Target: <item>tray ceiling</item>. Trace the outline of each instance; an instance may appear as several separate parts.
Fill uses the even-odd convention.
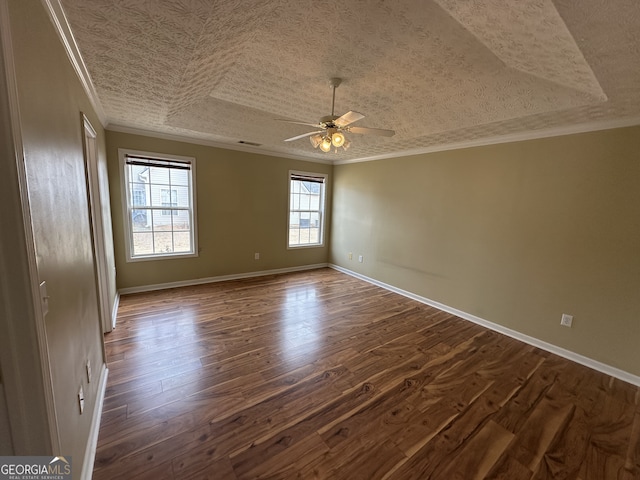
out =
[[[635,0],[585,0],[581,1],[521,0],[513,3],[496,0],[352,0],[336,3],[300,0],[236,1],[178,0],[164,1],[60,0],[111,129],[126,128],[179,136],[229,147],[315,160],[340,162],[399,155],[520,135],[597,125],[640,123],[640,3]],[[395,129],[396,135],[390,138],[350,134],[351,149],[327,154],[313,148],[307,138],[285,143],[284,139],[310,131],[310,127],[279,122],[274,119],[288,119],[314,123],[331,112],[330,77],[344,78],[336,93],[335,111],[339,115],[352,109],[366,115],[356,126]],[[261,145],[252,148],[237,142],[249,142]]]

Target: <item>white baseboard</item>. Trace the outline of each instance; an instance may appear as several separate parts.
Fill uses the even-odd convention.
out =
[[[189,280],[157,284],[147,285],[136,287],[131,287],[119,289],[119,294],[123,295],[128,294],[145,292],[173,288],[211,283],[264,276],[323,268],[329,267],[328,263],[315,264],[268,270],[250,272]]]
[[[109,329],[109,331],[113,330],[116,327],[117,313],[119,305],[120,297],[120,292],[116,292],[111,314],[111,329]]]
[[[108,371],[106,363],[103,363],[99,379],[98,390],[88,439],[85,452],[81,474],[81,480],[91,480],[97,447],[98,438],[101,418],[107,383]]]
[[[380,287],[454,315],[515,339],[570,360],[633,385],[640,386],[640,377],[625,371],[600,362],[576,353],[508,328],[457,309],[387,284],[334,264],[329,264],[329,267]]]

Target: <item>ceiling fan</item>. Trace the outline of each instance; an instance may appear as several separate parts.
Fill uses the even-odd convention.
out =
[[[335,97],[335,90],[342,82],[342,78],[330,78],[330,84],[332,91],[332,102],[331,115],[325,116],[320,119],[318,123],[311,123],[279,119],[280,121],[297,124],[315,127],[318,129],[304,134],[295,136],[284,140],[286,142],[294,141],[302,138],[309,137],[310,141],[314,148],[319,148],[324,152],[329,152],[332,146],[335,147],[336,153],[339,147],[346,149],[351,145],[344,132],[359,134],[371,134],[390,137],[394,135],[396,131],[384,129],[350,126],[355,122],[364,118],[364,115],[354,111],[350,111],[340,116],[334,115]]]

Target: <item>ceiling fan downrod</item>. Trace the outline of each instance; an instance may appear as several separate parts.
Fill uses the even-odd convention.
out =
[[[335,77],[330,79],[330,85],[332,88],[332,101],[331,116],[334,117],[335,115],[335,109],[334,111],[335,103],[335,91],[337,87],[341,84],[342,80],[341,78]]]

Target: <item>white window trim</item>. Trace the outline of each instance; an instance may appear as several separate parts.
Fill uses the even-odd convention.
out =
[[[121,200],[123,211],[123,217],[125,241],[126,258],[126,262],[153,261],[171,259],[198,257],[197,207],[196,180],[196,161],[195,157],[190,157],[143,151],[124,149],[118,149],[118,153],[120,162],[121,188]],[[189,162],[191,171],[190,198],[191,211],[192,215],[191,221],[193,236],[193,252],[185,253],[167,253],[132,256],[132,250],[133,234],[129,217],[127,193],[128,183],[128,170],[125,163],[127,155],[140,156],[154,158],[161,160],[174,161]]]
[[[310,172],[294,170],[289,170],[287,178],[288,185],[287,206],[287,220],[286,243],[287,249],[294,250],[308,248],[317,248],[324,247],[325,241],[325,220],[326,198],[326,193],[329,175],[324,173]],[[291,208],[291,175],[297,175],[313,177],[320,177],[324,178],[324,187],[321,192],[319,216],[320,214],[320,224],[319,243],[310,244],[294,245],[289,245],[289,243]]]

